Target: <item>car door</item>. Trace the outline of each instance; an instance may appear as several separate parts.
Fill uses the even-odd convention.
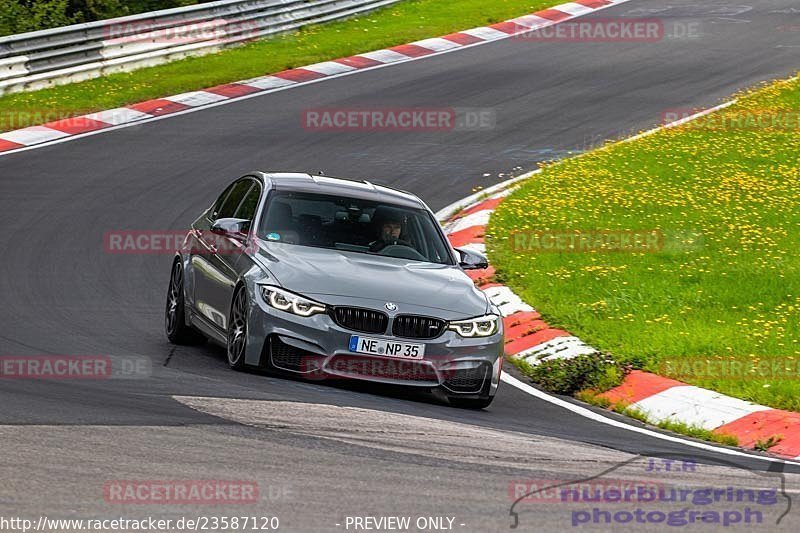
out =
[[[264,190],[261,182],[255,180],[255,185],[251,188],[235,214],[235,218],[252,221],[247,229],[248,234],[247,239],[243,241],[234,241],[233,245],[238,249],[233,262],[234,257],[229,257],[234,273],[234,283],[253,267],[254,263],[252,256],[255,252],[253,239],[258,225],[257,216],[258,208],[262,201],[264,194]],[[228,302],[232,301],[232,292]]]
[[[237,278],[234,266],[243,249],[235,239],[213,234],[209,229],[216,220],[223,218],[234,218],[251,189],[259,185],[253,177],[244,177],[233,183],[223,195],[224,199],[217,203],[207,218],[208,228],[196,228],[195,235],[198,245],[193,247],[191,258],[195,278],[194,306],[200,315],[223,332],[227,330],[228,315],[233,288]]]

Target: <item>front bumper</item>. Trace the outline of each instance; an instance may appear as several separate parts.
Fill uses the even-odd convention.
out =
[[[485,398],[495,395],[498,385],[504,345],[502,328],[493,336],[481,338],[464,338],[449,329],[435,339],[408,339],[385,334],[359,333],[342,327],[326,314],[301,317],[269,307],[255,294],[251,304],[248,334],[248,350],[246,362],[251,365],[263,366],[312,379],[355,379],[397,385],[426,388],[441,388],[446,394],[469,398]],[[414,360],[358,354],[348,351],[351,335],[359,335],[388,340],[425,344],[425,357],[420,360]]]

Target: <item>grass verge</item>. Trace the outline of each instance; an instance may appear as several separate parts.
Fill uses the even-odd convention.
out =
[[[146,100],[250,78],[314,63],[451,33],[456,31],[498,22],[533,12],[559,3],[554,0],[406,0],[395,5],[343,21],[307,27],[299,31],[256,42],[214,54],[182,60],[167,64],[28,93],[19,93],[0,97],[0,131],[6,131]]]
[[[800,255],[796,253],[800,230],[800,82],[797,78],[767,85],[742,93],[737,103],[706,118],[626,143],[616,143],[576,158],[549,165],[502,202],[489,223],[487,241],[492,262],[506,283],[526,301],[534,302],[550,325],[567,329],[623,364],[641,368],[740,398],[779,408],[800,411]]]

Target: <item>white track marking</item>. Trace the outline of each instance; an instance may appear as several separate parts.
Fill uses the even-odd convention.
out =
[[[193,107],[203,106],[229,99],[228,97],[204,91],[194,91],[185,93],[166,97],[163,99]]]
[[[461,249],[465,249],[474,251],[482,255],[486,255],[486,248],[485,244],[481,243],[469,243],[459,247]]]
[[[462,45],[446,39],[437,37],[438,38],[431,38],[418,41],[411,43],[411,44],[436,51],[442,51],[461,47]]]
[[[327,75],[333,75],[352,71],[357,69],[354,67],[333,61],[327,61],[319,63],[305,66],[299,68]]]
[[[250,86],[260,89],[266,90],[273,89],[295,85],[298,83],[296,82],[275,76],[270,75],[239,82],[239,84]]]
[[[634,403],[630,407],[647,415],[649,421],[656,424],[663,421],[671,420],[711,430],[755,412],[771,410],[771,408],[754,404],[709,390],[687,385],[685,386],[675,386]]]
[[[493,210],[483,210],[467,215],[452,222],[444,228],[445,233],[449,234],[453,233],[477,226],[485,226],[488,224],[492,211]]]
[[[535,310],[532,307],[524,302],[506,286],[489,287],[484,291],[495,306],[496,304],[503,316],[509,316],[517,312],[531,312]]]
[[[26,128],[7,132],[0,134],[0,139],[5,140],[24,145],[33,145],[71,136],[67,133],[43,126],[33,126]]]
[[[582,355],[589,355],[599,353],[596,349],[586,344],[577,337],[573,336],[561,336],[523,351],[515,355],[514,358],[522,358],[531,364],[537,364],[545,360],[552,359],[570,359]]]
[[[534,15],[526,15],[511,20],[509,21],[522,26],[527,27],[531,29],[536,29],[546,27],[554,24],[554,21],[541,17]]]
[[[479,27],[460,31],[459,33],[470,35],[486,41],[490,41],[502,39],[510,37],[510,34],[488,27]]]
[[[392,50],[385,49],[376,51],[359,54],[359,56],[363,57],[387,64],[402,61],[407,61],[412,59],[411,57]]]
[[[595,11],[595,9],[573,2],[562,4],[555,7],[556,10],[567,13],[574,16],[579,16]]]
[[[151,115],[129,108],[123,108],[125,107],[98,112],[85,116],[90,119],[109,124],[116,125],[142,120],[151,117]]]

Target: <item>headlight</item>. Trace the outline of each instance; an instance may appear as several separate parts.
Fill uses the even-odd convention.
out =
[[[486,337],[495,334],[498,330],[498,324],[499,316],[491,314],[480,317],[466,320],[450,322],[449,329],[455,331],[462,337]]]
[[[326,307],[322,304],[282,289],[271,286],[261,285],[261,291],[262,297],[267,304],[276,309],[294,314],[299,316],[306,317],[327,311]]]

